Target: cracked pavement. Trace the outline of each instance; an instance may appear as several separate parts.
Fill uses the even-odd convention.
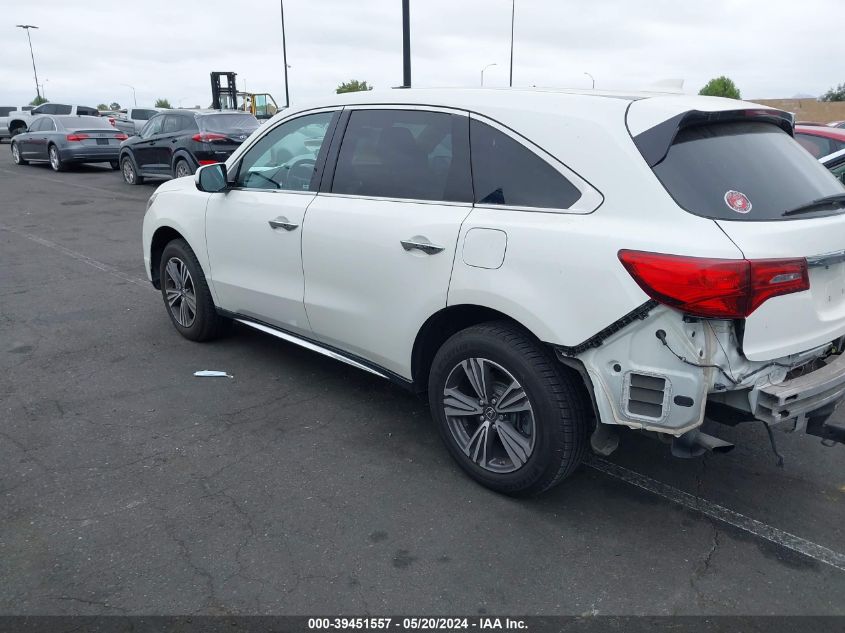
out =
[[[58,174],[43,166],[14,167],[4,143],[0,157],[0,614],[586,614],[845,614],[843,572],[673,504],[586,466],[540,499],[520,501],[498,496],[470,482],[450,460],[431,425],[424,402],[366,373],[241,327],[228,339],[200,345],[182,339],[171,326],[158,295],[143,279],[139,232],[145,202],[154,186],[125,186],[116,172],[93,166]],[[777,436],[786,467],[777,468],[763,429],[742,426],[715,431],[738,446],[732,453],[685,461],[671,459],[666,446],[627,432],[611,461],[839,552],[845,551],[845,447],[826,448],[807,436]],[[194,378],[198,369],[225,369],[234,379]]]

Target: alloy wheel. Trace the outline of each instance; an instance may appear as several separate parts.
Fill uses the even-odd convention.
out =
[[[135,173],[133,168],[129,159],[124,159],[122,167],[122,171],[125,181],[129,184],[134,184],[135,180]]]
[[[483,469],[500,474],[514,472],[523,466],[533,454],[536,436],[536,424],[533,410],[527,394],[515,377],[502,366],[490,360],[482,358],[469,358],[456,365],[447,376],[442,401],[449,429],[454,440],[466,456]]]
[[[190,170],[187,164],[183,161],[179,161],[176,166],[176,176],[177,178],[186,176],[190,175]]]
[[[12,151],[13,159],[16,164],[20,164],[20,156],[19,149],[17,143],[13,143],[12,146]]]
[[[187,328],[193,324],[196,317],[196,294],[193,280],[186,264],[180,259],[176,257],[171,257],[165,267],[165,277],[164,284],[166,300],[173,317],[180,326]]]
[[[49,151],[49,157],[51,166],[54,170],[58,171],[60,163],[59,162],[59,158],[57,150],[55,146],[52,146]]]

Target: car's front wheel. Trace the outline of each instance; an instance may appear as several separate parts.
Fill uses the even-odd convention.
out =
[[[57,172],[64,171],[66,167],[60,156],[57,146],[51,144],[48,151],[49,161],[52,169]]]
[[[583,396],[547,349],[528,333],[506,322],[492,322],[471,327],[452,336],[436,353],[429,379],[429,404],[440,434],[452,456],[469,475],[485,486],[502,493],[519,496],[541,493],[559,483],[582,462],[588,445],[588,422]]]
[[[11,150],[14,163],[18,165],[25,165],[29,162],[22,158],[20,151],[19,144],[13,141],[11,145]]]
[[[231,324],[231,320],[219,315],[215,306],[202,269],[193,251],[184,239],[176,239],[167,244],[163,251],[159,264],[160,287],[163,299],[172,323],[183,336],[193,341],[206,341],[216,338],[225,333]]]

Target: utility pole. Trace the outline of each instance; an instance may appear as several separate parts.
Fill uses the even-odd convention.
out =
[[[33,68],[35,79],[36,89],[38,100],[42,99],[41,98],[41,92],[39,86],[35,62],[34,59],[34,55],[32,47],[30,33],[30,29],[38,29],[39,27],[32,25],[24,24],[26,25],[22,25],[18,24],[16,28],[21,28],[26,30],[32,60]]]
[[[402,8],[403,46],[403,88],[411,88],[411,65],[410,42],[410,29],[409,6],[409,0],[402,0]]]
[[[482,88],[484,85],[484,72],[490,67],[498,65],[495,63],[491,63],[484,67],[481,71],[481,80],[480,84]]]
[[[590,78],[592,82],[592,89],[595,89],[595,80],[593,76],[593,75],[588,72],[585,71],[583,74],[584,74]]]
[[[285,93],[285,105],[286,109],[290,105],[289,100],[288,75],[288,67],[286,55],[286,41],[285,32],[284,9],[284,5],[283,0],[280,0],[282,36],[282,45],[284,73]]]
[[[513,83],[513,58],[514,36],[515,9],[515,0],[512,0],[512,12],[511,31],[510,54],[510,63],[509,82],[509,86],[512,87]]]

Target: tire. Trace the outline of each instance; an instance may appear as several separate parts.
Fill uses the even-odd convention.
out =
[[[29,162],[21,157],[18,145],[16,142],[12,141],[11,145],[11,149],[13,160],[16,165],[27,165]]]
[[[62,160],[60,155],[56,146],[51,144],[48,149],[49,162],[52,169],[57,172],[65,171],[66,166]]]
[[[109,166],[110,164],[111,169],[115,171],[120,170],[120,165],[119,161],[115,160],[111,161],[109,161]]]
[[[122,158],[120,164],[122,174],[125,182],[130,185],[140,185],[144,183],[144,178],[138,174],[131,158],[127,155]]]
[[[10,129],[10,133],[11,137],[13,137],[25,132],[27,128],[26,127],[26,126],[19,125]]]
[[[182,159],[178,159],[174,166],[174,178],[185,177],[193,174],[194,172],[186,160]]]
[[[451,455],[473,479],[492,490],[514,496],[527,496],[541,493],[561,482],[583,461],[588,447],[589,423],[584,395],[566,375],[549,350],[527,332],[507,322],[491,322],[468,328],[454,335],[444,343],[435,356],[429,377],[429,404],[439,432]],[[473,387],[473,375],[477,384],[487,384],[484,398],[478,398],[479,388]],[[477,380],[483,374],[484,382]]]
[[[159,275],[162,297],[168,314],[174,326],[185,338],[195,341],[208,341],[225,334],[231,327],[231,320],[218,314],[201,267],[193,251],[184,239],[176,239],[167,244],[163,251],[159,266]]]

